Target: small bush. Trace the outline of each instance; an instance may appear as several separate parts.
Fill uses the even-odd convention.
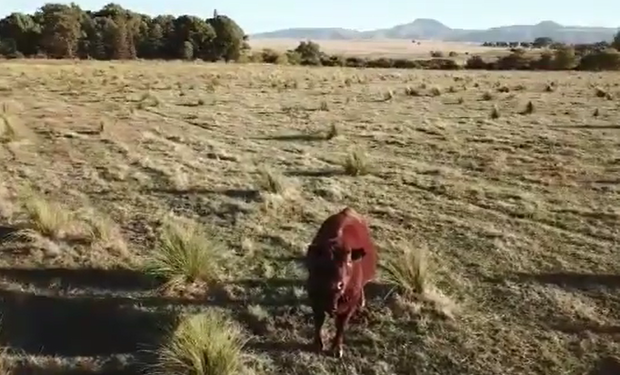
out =
[[[212,282],[219,279],[220,264],[224,251],[219,242],[208,236],[201,226],[195,221],[166,218],[163,224],[158,245],[152,252],[145,266],[145,272],[149,275],[165,279],[169,285],[200,280],[206,282]]]
[[[205,312],[185,317],[174,331],[170,332],[168,340],[159,348],[154,353],[157,359],[156,364],[148,366],[149,373],[156,375],[236,375],[244,371],[243,354],[242,350],[247,341],[240,326],[216,310],[208,310]]]
[[[332,123],[329,130],[326,134],[325,138],[327,139],[325,140],[330,140],[338,136],[339,135],[339,131],[337,125],[334,123]]]
[[[420,96],[420,95],[419,91],[411,87],[406,87],[404,91],[406,96]]]
[[[482,100],[487,101],[489,101],[493,99],[494,97],[493,95],[489,90],[482,95]]]
[[[281,194],[285,191],[286,187],[284,177],[272,170],[266,167],[260,167],[258,170],[258,178],[257,182],[260,189],[269,193],[277,194]]]
[[[492,119],[498,119],[500,116],[499,107],[498,109],[497,105],[494,105],[491,112],[490,117]]]
[[[522,114],[526,115],[528,114],[532,114],[534,111],[534,106],[532,102],[533,101],[528,101],[528,102],[525,108],[522,113]]]
[[[613,96],[606,90],[602,88],[598,87],[595,88],[595,93],[596,97],[601,98],[605,98],[610,100],[613,99]]]
[[[286,64],[289,62],[287,56],[272,49],[263,49],[261,53],[261,58],[262,62],[272,64]]]
[[[23,205],[24,210],[29,219],[29,223],[32,229],[44,236],[54,239],[58,239],[63,237],[72,229],[73,223],[73,214],[57,202],[51,202],[47,200],[35,193],[28,193],[24,198]]]
[[[348,154],[343,162],[344,171],[347,175],[354,176],[358,176],[367,174],[370,172],[370,168],[369,163],[365,154],[361,150],[356,150]]]
[[[488,68],[488,64],[483,60],[481,56],[477,55],[473,55],[466,61],[465,66],[466,69],[479,70],[489,69]]]
[[[384,266],[384,278],[387,283],[391,285],[406,298],[413,298],[416,294],[420,295],[424,294],[428,291],[429,281],[429,277],[427,257],[427,252],[425,248],[415,249],[405,246],[396,254],[386,258]]]
[[[0,114],[0,143],[7,143],[12,141],[17,138],[17,134],[15,128],[12,124],[9,118],[5,114]]]

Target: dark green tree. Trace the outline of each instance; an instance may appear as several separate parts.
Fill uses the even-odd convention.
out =
[[[216,17],[208,19],[207,23],[211,25],[216,34],[212,44],[208,52],[204,54],[204,58],[211,61],[216,61],[222,59],[225,61],[238,60],[244,47],[244,42],[247,38],[243,30],[235,21],[228,17],[223,15],[217,15]]]

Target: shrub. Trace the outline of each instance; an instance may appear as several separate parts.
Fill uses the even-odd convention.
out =
[[[158,245],[151,254],[145,265],[145,272],[150,275],[166,279],[169,285],[200,280],[207,282],[212,282],[219,279],[220,264],[224,251],[221,245],[205,232],[199,224],[190,220],[166,218],[163,224]]]
[[[321,63],[322,52],[320,51],[320,47],[317,43],[310,41],[302,41],[294,51],[300,54],[301,60],[301,65],[320,65]]]
[[[488,64],[483,60],[481,56],[477,55],[474,55],[467,59],[467,60],[465,64],[465,68],[468,69],[481,70],[488,69]]]
[[[347,175],[354,176],[358,176],[367,174],[370,170],[369,164],[365,154],[361,150],[356,150],[348,154],[343,162],[344,171]]]
[[[384,57],[376,59],[370,60],[368,60],[366,66],[370,68],[392,68],[393,66],[393,60],[388,58],[382,58]]]
[[[563,46],[563,47],[556,49],[554,53],[553,62],[553,68],[557,70],[568,70],[573,69],[576,65],[576,61],[575,52],[574,48],[570,47]]]
[[[517,49],[517,50],[509,55],[499,58],[495,63],[497,69],[504,70],[527,70],[531,69],[531,60],[525,56],[525,52],[521,49]]]
[[[270,49],[266,48],[261,51],[261,58],[262,62],[268,63],[271,64],[286,64],[288,63],[288,59],[286,55],[278,52],[272,49]]]
[[[240,326],[216,310],[209,310],[205,312],[185,317],[174,331],[170,332],[168,340],[154,352],[157,359],[155,364],[148,366],[148,372],[154,375],[235,375],[243,372],[244,368],[242,349],[247,341]]]
[[[615,48],[607,48],[607,49],[591,52],[582,57],[576,69],[581,70],[593,71],[610,70],[620,70],[620,53]]]
[[[33,229],[43,235],[53,239],[61,238],[71,229],[73,222],[73,214],[64,207],[58,203],[49,201],[35,193],[28,193],[24,198],[23,206]]]
[[[429,284],[429,278],[427,256],[427,252],[425,248],[416,249],[409,247],[402,247],[400,251],[396,254],[386,258],[384,266],[384,278],[386,282],[396,288],[404,297],[409,298],[413,297],[417,294],[421,295],[427,292]]]

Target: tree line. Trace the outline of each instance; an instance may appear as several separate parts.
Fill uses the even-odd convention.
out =
[[[443,69],[530,70],[620,70],[620,31],[611,43],[605,42],[591,44],[569,45],[553,42],[550,38],[540,37],[529,43],[495,43],[494,46],[509,47],[511,54],[489,60],[479,56],[469,56],[464,64],[460,64],[455,60],[457,53],[451,51],[446,59],[440,51],[432,51],[430,60],[408,59],[347,57],[323,53],[317,42],[303,41],[294,49],[283,52],[266,49],[251,52],[247,36],[242,29],[232,18],[214,13],[211,18],[204,19],[190,15],[160,15],[155,17],[130,11],[115,3],[109,3],[97,11],[84,10],[75,4],[47,3],[33,14],[13,13],[0,20],[0,55],[10,58],[32,57],[47,58],[72,58],[105,60],[128,59],[172,59],[216,61],[257,62],[276,64],[378,68]],[[539,52],[534,56],[525,52],[533,49]]]
[[[73,3],[69,4],[49,3],[44,5],[33,14],[13,13],[0,20],[0,55],[16,58],[23,57],[74,58],[108,60],[117,59],[191,59],[198,58],[208,61],[231,61],[238,60],[244,50],[248,48],[247,37],[241,27],[232,18],[214,13],[212,18],[204,19],[189,15],[178,16],[164,15],[153,17],[128,10],[117,4],[111,2],[98,11],[83,10]]]

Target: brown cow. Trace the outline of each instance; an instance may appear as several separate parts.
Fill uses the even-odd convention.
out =
[[[332,343],[332,351],[337,358],[343,357],[343,332],[349,320],[358,309],[365,307],[364,285],[375,277],[377,261],[377,253],[367,225],[364,219],[352,209],[347,207],[341,211],[328,217],[321,226],[307,250],[306,259],[306,266],[308,270],[307,289],[308,295],[314,316],[314,344],[317,351],[322,352],[324,347],[321,331],[327,314],[335,317],[337,330]]]

